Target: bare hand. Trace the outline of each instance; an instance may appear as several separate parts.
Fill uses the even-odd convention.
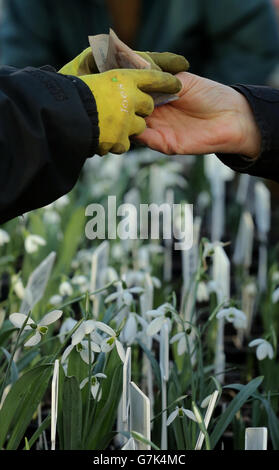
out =
[[[221,152],[226,153],[238,153],[254,158],[260,153],[261,143],[261,135],[248,102],[243,95],[232,88],[207,79],[202,78],[187,72],[177,74],[183,86],[179,93],[180,99],[155,109],[152,115],[146,119],[148,127],[137,139],[149,147],[166,154],[201,154]]]

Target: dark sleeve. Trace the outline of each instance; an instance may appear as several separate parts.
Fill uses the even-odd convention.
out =
[[[95,101],[89,88],[80,79],[73,77],[67,77],[45,68],[41,69],[29,68],[19,70],[12,67],[0,67],[0,224],[27,211],[47,205],[72,189],[76,182],[85,160],[96,152],[99,136],[98,119]]]
[[[224,164],[229,166],[236,171],[270,179],[279,182],[279,90],[268,87],[263,87],[242,85],[232,87],[244,95],[247,99],[250,105],[261,133],[262,139],[262,145],[261,152],[258,158],[253,160],[241,155],[233,154],[217,154]]]
[[[269,0],[207,0],[203,2],[205,10],[205,29],[204,33],[207,39],[208,52],[204,64],[203,76],[226,84],[237,83],[251,83],[259,85],[266,85],[270,76],[279,62],[279,42],[278,29],[275,12]]]

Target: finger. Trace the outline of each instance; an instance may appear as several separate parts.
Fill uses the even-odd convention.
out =
[[[181,88],[181,84],[178,78],[172,75],[167,73],[154,70],[145,70],[141,69],[141,70],[134,71],[138,88],[145,92],[149,93],[154,92],[169,93],[174,94],[179,92]]]
[[[164,138],[164,135],[158,131],[154,129],[152,129],[146,128],[139,136],[135,137],[135,140],[140,143],[150,148],[163,153],[170,155],[176,154],[168,143]]]
[[[134,51],[138,54],[138,55],[147,61],[151,65],[151,69],[156,70],[161,70],[160,68],[151,57],[149,52]]]
[[[121,154],[125,153],[129,150],[130,146],[130,141],[127,139],[126,139],[122,141],[124,142],[119,143],[121,142],[116,143],[111,147],[110,152],[110,153],[117,154]]]
[[[151,96],[139,90],[136,94],[135,113],[139,116],[145,117],[151,115],[154,109],[154,101]]]
[[[172,53],[166,52],[162,53],[152,52],[147,53],[153,61],[164,71],[173,74],[189,70],[189,63],[184,56]]]
[[[82,76],[88,74],[97,72],[97,68],[93,54],[90,46],[88,48],[84,50],[80,57],[80,62],[78,70],[78,75]]]
[[[135,115],[131,123],[129,135],[138,135],[142,133],[146,128],[146,124],[145,120],[141,117]]]

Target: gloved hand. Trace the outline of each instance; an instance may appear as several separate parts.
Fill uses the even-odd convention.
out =
[[[187,71],[189,68],[189,63],[183,56],[167,52],[162,53],[152,52],[144,52],[134,51],[139,55],[150,63],[152,69],[165,71],[172,74],[176,74],[183,71]],[[79,76],[96,73],[99,73],[92,53],[91,47],[89,47],[58,71],[63,74]]]
[[[118,154],[128,151],[130,146],[129,136],[140,134],[145,129],[146,125],[144,118],[152,113],[154,108],[154,103],[152,98],[147,93],[159,92],[162,93],[176,93],[180,91],[181,87],[180,81],[175,77],[170,74],[155,70],[116,69],[102,73],[82,76],[79,78],[84,81],[90,89],[95,99],[98,112],[100,134],[99,141],[98,154],[102,156],[110,152]]]

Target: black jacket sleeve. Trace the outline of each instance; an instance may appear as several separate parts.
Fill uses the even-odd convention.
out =
[[[77,180],[82,167],[87,157],[91,157],[96,151],[99,137],[98,118],[95,100],[89,88],[80,79],[70,76],[66,76],[56,73],[50,66],[39,69],[29,67],[21,70],[6,66],[0,68],[0,224],[27,211],[46,205],[71,190]]]
[[[270,179],[279,182],[279,90],[268,87],[247,85],[237,85],[232,87],[245,96],[251,107],[262,136],[262,145],[261,152],[258,158],[254,160],[242,155],[232,154],[217,154],[224,164],[229,166],[236,171]]]

